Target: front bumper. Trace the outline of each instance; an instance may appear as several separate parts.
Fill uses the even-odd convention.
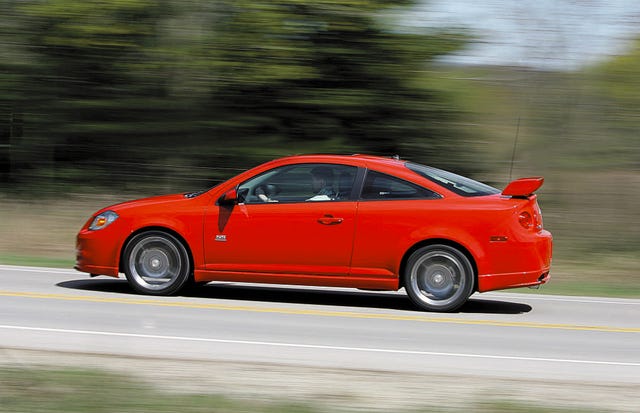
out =
[[[119,272],[119,246],[115,240],[111,238],[108,229],[97,231],[91,231],[84,229],[77,235],[76,246],[76,261],[74,268],[79,271],[89,273],[93,275],[105,275],[117,277]]]

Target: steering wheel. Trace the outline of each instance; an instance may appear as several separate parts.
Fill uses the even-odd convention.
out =
[[[278,200],[272,198],[280,192],[279,188],[273,184],[265,184],[259,186],[255,189],[255,193],[258,198],[265,203],[270,202],[278,202]]]

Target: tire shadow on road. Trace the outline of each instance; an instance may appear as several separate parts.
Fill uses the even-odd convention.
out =
[[[214,282],[205,285],[193,286],[182,291],[181,296],[196,298],[278,303],[320,305],[329,306],[386,309],[419,312],[424,312],[415,307],[403,292],[365,291],[354,290],[280,286],[227,283],[218,283]],[[532,307],[526,304],[508,301],[482,299],[471,297],[456,313],[496,314],[523,314],[531,311]],[[67,281],[58,283],[57,286],[70,289],[129,295],[138,295],[129,285],[126,280],[116,279],[101,279],[97,278]]]

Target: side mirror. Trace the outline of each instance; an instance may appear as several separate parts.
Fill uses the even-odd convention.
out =
[[[219,198],[218,203],[219,205],[224,206],[231,206],[237,204],[238,200],[238,197],[236,189],[232,189],[227,192]]]

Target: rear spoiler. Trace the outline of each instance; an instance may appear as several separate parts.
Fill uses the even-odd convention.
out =
[[[544,179],[543,177],[531,177],[527,178],[523,178],[510,182],[502,192],[502,196],[527,197],[531,195],[543,185]]]

